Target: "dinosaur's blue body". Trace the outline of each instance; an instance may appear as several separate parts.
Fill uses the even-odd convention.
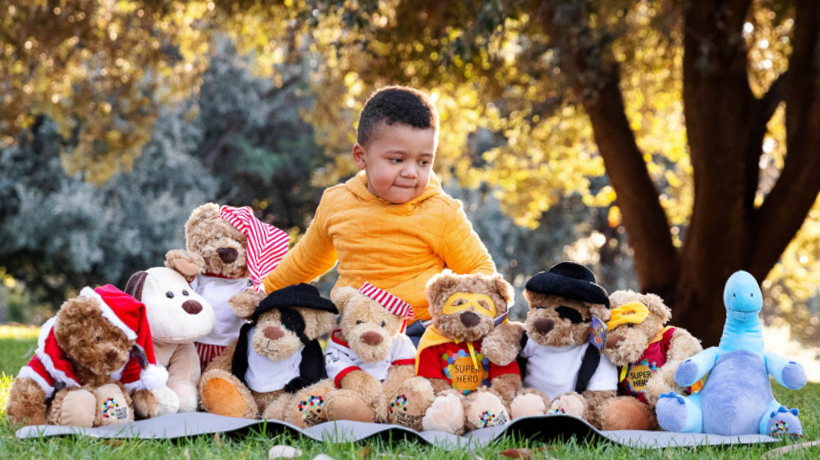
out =
[[[800,389],[808,381],[801,365],[764,350],[759,314],[763,304],[761,291],[755,279],[748,272],[738,271],[730,277],[724,289],[724,302],[727,312],[727,319],[719,346],[710,348],[683,362],[678,369],[675,376],[677,383],[684,387],[694,384],[708,373],[708,379],[700,392],[687,397],[671,393],[662,395],[656,407],[659,425],[666,431],[699,432],[727,435],[754,434],[781,434],[800,435],[802,431],[797,409],[788,410],[774,399],[769,378],[769,373],[782,385],[790,389]]]

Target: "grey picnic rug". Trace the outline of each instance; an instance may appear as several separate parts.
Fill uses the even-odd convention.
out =
[[[419,432],[396,425],[354,422],[350,421],[327,422],[303,430],[288,423],[270,420],[254,420],[221,416],[199,412],[191,412],[170,415],[113,426],[90,428],[44,425],[22,427],[15,434],[20,439],[55,436],[82,435],[103,439],[122,438],[159,439],[172,439],[218,433],[240,435],[251,430],[262,430],[273,435],[285,432],[297,433],[318,441],[343,442],[356,441],[374,437],[396,440],[405,439],[417,440],[446,449],[460,447],[470,449],[485,445],[502,436],[513,436],[543,441],[548,441],[576,436],[578,440],[610,442],[636,448],[658,448],[760,443],[777,442],[775,438],[759,435],[726,436],[655,431],[599,431],[583,420],[569,415],[551,415],[519,418],[504,426],[481,429],[459,436],[437,431]]]

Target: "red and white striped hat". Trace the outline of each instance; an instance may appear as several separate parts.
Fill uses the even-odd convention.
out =
[[[287,233],[269,224],[259,221],[254,215],[250,207],[237,208],[223,205],[220,209],[220,217],[228,221],[238,230],[247,236],[248,240],[247,247],[247,262],[249,271],[254,287],[258,289],[264,277],[274,270],[287,252],[290,238]]]
[[[394,315],[403,317],[407,320],[412,320],[414,317],[412,306],[408,303],[400,298],[382,289],[378,288],[367,282],[357,291],[377,302]]]

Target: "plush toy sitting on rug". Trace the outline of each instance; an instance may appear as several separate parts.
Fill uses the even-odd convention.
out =
[[[158,400],[150,390],[164,386],[168,376],[166,370],[155,363],[150,330],[142,303],[111,285],[107,285],[96,289],[84,288],[78,297],[67,300],[55,315],[42,326],[35,355],[20,371],[11,388],[6,408],[9,420],[13,423],[24,423],[30,425],[48,424],[87,427],[124,423],[134,419],[134,411],[141,419],[156,416],[159,408]]]
[[[453,433],[461,433],[468,430],[506,424],[510,419],[507,404],[521,388],[521,379],[517,363],[499,366],[492,363],[481,354],[482,339],[504,318],[513,301],[513,288],[499,275],[456,275],[446,270],[441,274],[432,277],[427,285],[426,291],[432,322],[422,337],[417,351],[416,374],[425,378],[426,382],[412,381],[400,388],[401,402],[409,407],[408,414],[414,418],[423,415],[421,427],[425,430],[438,430]]]
[[[195,342],[203,373],[209,361],[224,351],[238,336],[245,317],[250,317],[258,304],[266,295],[258,289],[263,278],[272,271],[287,252],[289,238],[286,233],[275,227],[257,220],[250,207],[237,208],[209,203],[195,208],[185,225],[185,231],[187,250],[171,250],[166,255],[166,266],[176,270],[189,280],[192,288],[213,306],[217,322],[211,333]]]
[[[389,405],[398,395],[398,388],[402,383],[415,378],[414,369],[416,350],[409,338],[403,334],[406,320],[413,317],[412,306],[386,291],[366,283],[358,291],[350,287],[335,288],[331,296],[340,313],[340,328],[332,333],[325,352],[325,364],[329,379],[325,383],[324,393],[326,417],[330,420],[350,420],[366,422],[387,421]]]
[[[243,325],[239,338],[221,355],[213,360],[199,382],[203,406],[207,412],[236,417],[274,419],[289,422],[300,427],[311,426],[327,420],[324,410],[324,396],[313,391],[316,383],[327,377],[322,350],[317,338],[331,332],[335,326],[337,310],[332,301],[321,297],[317,289],[309,284],[290,285],[267,296],[254,311],[250,323]]]
[[[737,271],[729,278],[724,289],[723,299],[727,314],[723,334],[718,347],[709,348],[685,361],[678,367],[675,377],[678,384],[685,387],[698,381],[708,373],[708,377],[700,392],[687,397],[672,393],[662,394],[656,408],[659,425],[666,431],[706,433],[733,436],[745,434],[782,435],[800,436],[803,429],[796,409],[786,409],[773,396],[769,375],[786,388],[799,389],[807,383],[807,377],[801,365],[764,349],[762,326],[759,316],[763,303],[762,294],[755,278],[745,271]]]
[[[197,387],[201,374],[199,361],[194,342],[211,332],[215,324],[214,312],[209,302],[197,294],[180,274],[170,268],[156,267],[133,274],[126,285],[125,291],[145,304],[148,320],[152,333],[155,356],[159,364],[165,366],[169,373],[168,386],[152,390],[160,402],[159,415],[180,412],[197,411],[198,397]]]
[[[603,415],[601,426],[602,430],[654,430],[658,428],[654,408],[660,395],[670,391],[683,392],[687,390],[678,386],[673,379],[679,363],[703,350],[699,341],[684,329],[666,326],[671,317],[671,311],[659,296],[652,294],[641,294],[630,290],[614,292],[610,297],[611,318],[607,324],[608,333],[603,354],[619,368],[618,397],[604,401],[601,411]]]
[[[549,271],[536,274],[527,283],[524,295],[530,305],[525,323],[518,330],[520,341],[518,362],[522,372],[525,389],[511,403],[512,418],[561,412],[583,418],[600,429],[602,422],[602,415],[599,409],[606,400],[617,395],[617,369],[590,341],[593,316],[604,322],[610,319],[609,300],[606,290],[598,285],[592,272],[582,265],[566,262],[555,265]],[[511,324],[505,331],[510,335],[515,324]]]

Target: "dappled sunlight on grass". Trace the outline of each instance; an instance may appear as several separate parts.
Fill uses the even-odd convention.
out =
[[[21,339],[28,338],[36,339],[40,330],[37,326],[17,325],[0,325],[0,339],[17,338]]]

